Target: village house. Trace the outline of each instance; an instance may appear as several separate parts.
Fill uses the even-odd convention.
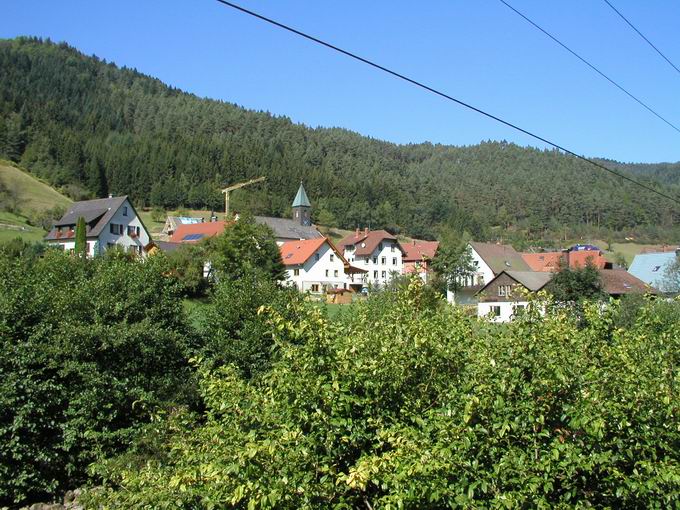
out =
[[[400,243],[404,251],[403,262],[403,274],[418,274],[423,281],[427,284],[431,270],[431,263],[435,256],[439,246],[439,242],[435,241],[424,241],[415,239],[410,242]]]
[[[477,314],[481,317],[489,316],[494,322],[510,322],[518,310],[525,308],[528,304],[527,293],[535,293],[545,289],[552,279],[555,273],[544,271],[502,271],[477,293],[478,303]],[[598,269],[602,291],[612,298],[617,299],[629,294],[657,294],[659,292],[623,269]]]
[[[283,243],[280,247],[282,261],[286,268],[288,277],[287,284],[297,287],[301,292],[322,293],[330,290],[349,289],[354,284],[353,279],[354,275],[364,273],[363,269],[353,268],[331,241],[323,237],[315,239],[290,241]]]
[[[385,285],[396,275],[403,274],[403,259],[405,252],[395,236],[384,230],[371,231],[366,228],[362,231],[358,229],[339,242],[338,247],[343,253],[344,258],[352,265],[366,271],[365,278],[365,285],[381,286]]]
[[[642,253],[635,256],[628,272],[647,284],[652,286],[663,292],[669,293],[676,291],[667,281],[666,272],[680,257],[680,248],[670,252],[648,253]]]
[[[461,282],[461,288],[455,292],[447,291],[447,299],[450,303],[468,305],[477,304],[477,293],[495,277],[504,271],[532,271],[520,254],[511,246],[493,243],[471,242],[468,245],[475,271]]]
[[[525,308],[528,304],[526,293],[534,293],[543,289],[553,277],[553,273],[530,271],[513,271],[503,270],[484,286],[477,294],[478,301],[477,312],[479,317],[489,316],[495,322],[510,322],[518,310]]]
[[[63,217],[56,222],[45,238],[46,242],[53,246],[57,246],[66,251],[71,252],[75,250],[75,233],[78,220],[82,217],[86,224],[86,252],[89,257],[96,256],[113,247],[118,247],[125,251],[141,255],[145,255],[145,249],[150,243],[151,239],[147,230],[127,196],[121,196],[77,202],[73,203]]]
[[[297,193],[292,204],[292,219],[259,216],[255,216],[255,221],[261,224],[267,225],[274,233],[277,244],[281,245],[288,241],[297,240],[318,239],[323,237],[312,223],[311,219],[312,205],[301,182]]]

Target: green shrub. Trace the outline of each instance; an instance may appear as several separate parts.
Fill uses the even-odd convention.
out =
[[[191,375],[185,359],[192,346],[185,327],[175,281],[166,277],[162,258],[133,262],[106,258],[87,260],[48,250],[41,260],[0,255],[0,506],[52,497],[86,482],[86,468],[99,453],[113,455],[125,450],[138,428],[149,421],[151,412],[161,407],[189,402],[192,397]]]
[[[169,433],[164,455],[130,468],[117,463],[98,465],[105,479],[103,487],[90,493],[91,503],[114,508],[544,508],[668,508],[680,504],[680,448],[678,373],[680,339],[674,314],[651,305],[642,309],[633,327],[626,331],[613,326],[617,309],[585,304],[580,322],[558,309],[542,319],[533,305],[514,324],[500,326],[466,316],[451,308],[436,310],[419,306],[420,290],[416,281],[395,299],[355,306],[354,314],[330,323],[317,312],[294,321],[271,309],[264,311],[281,347],[280,357],[263,377],[245,380],[232,367],[202,368],[201,390],[208,409],[200,419],[177,415],[164,423]]]

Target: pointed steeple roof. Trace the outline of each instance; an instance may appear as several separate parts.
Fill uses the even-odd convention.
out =
[[[298,207],[312,207],[309,199],[303,186],[302,181],[300,186],[293,202],[292,206],[293,208]]]

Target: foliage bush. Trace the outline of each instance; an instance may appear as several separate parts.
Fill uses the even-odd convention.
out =
[[[201,391],[207,407],[204,416],[177,415],[163,422],[168,439],[163,455],[129,468],[114,462],[97,465],[106,483],[90,493],[90,503],[108,508],[487,508],[667,508],[680,504],[680,397],[677,390],[680,336],[677,326],[677,304],[644,304],[630,329],[616,328],[618,305],[585,304],[580,321],[556,307],[543,319],[539,314],[542,304],[532,305],[511,325],[496,325],[464,315],[456,309],[424,307],[419,283],[415,280],[407,290],[359,305],[335,323],[312,311],[297,322],[273,309],[263,310],[280,345],[280,356],[268,373],[248,381],[231,366],[201,368]]]
[[[276,333],[268,319],[268,315],[261,313],[263,307],[273,310],[292,323],[302,320],[310,311],[309,305],[304,302],[301,294],[294,288],[281,288],[274,282],[259,275],[247,275],[237,280],[222,280],[216,285],[208,305],[204,308],[201,326],[203,357],[215,366],[232,364],[243,378],[249,378],[267,371],[270,367],[272,359],[276,359],[282,340],[282,332]],[[285,343],[295,343],[295,338],[286,338]]]
[[[153,410],[174,404],[191,402],[194,390],[186,358],[193,346],[185,326],[175,281],[165,276],[165,263],[162,257],[136,262],[110,257],[92,261],[49,250],[39,259],[27,257],[10,250],[0,254],[0,506],[47,498],[85,483],[87,466],[99,454],[113,455],[122,451],[130,444],[136,430],[148,421]]]

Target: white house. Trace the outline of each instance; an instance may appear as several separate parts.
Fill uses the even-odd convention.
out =
[[[289,285],[294,285],[302,292],[321,293],[329,289],[348,289],[352,284],[352,277],[357,268],[352,268],[337,248],[326,237],[317,239],[290,241],[283,243],[280,247],[282,260],[286,268],[288,277],[287,281]]]
[[[543,289],[553,277],[553,273],[529,271],[502,271],[478,292],[477,296],[479,301],[477,307],[477,314],[481,317],[489,317],[495,322],[510,322],[518,310],[527,307],[528,303],[526,292],[537,292]]]
[[[499,244],[475,242],[470,242],[468,246],[473,263],[477,270],[462,282],[462,288],[455,292],[447,291],[447,300],[451,303],[467,305],[478,303],[476,294],[495,277],[504,271],[532,271],[520,254],[510,246]]]
[[[76,202],[72,204],[64,216],[56,222],[45,238],[49,244],[58,246],[67,251],[73,251],[75,247],[75,230],[79,218],[84,218],[86,224],[87,256],[92,257],[102,253],[110,247],[119,246],[125,251],[145,255],[144,248],[148,246],[151,240],[149,233],[133,207],[127,196]]]
[[[365,283],[373,285],[385,285],[396,275],[402,274],[404,269],[403,259],[405,254],[403,249],[396,237],[384,230],[370,231],[366,229],[362,231],[358,229],[338,243],[339,247],[343,252],[343,256],[351,265],[366,271]]]

